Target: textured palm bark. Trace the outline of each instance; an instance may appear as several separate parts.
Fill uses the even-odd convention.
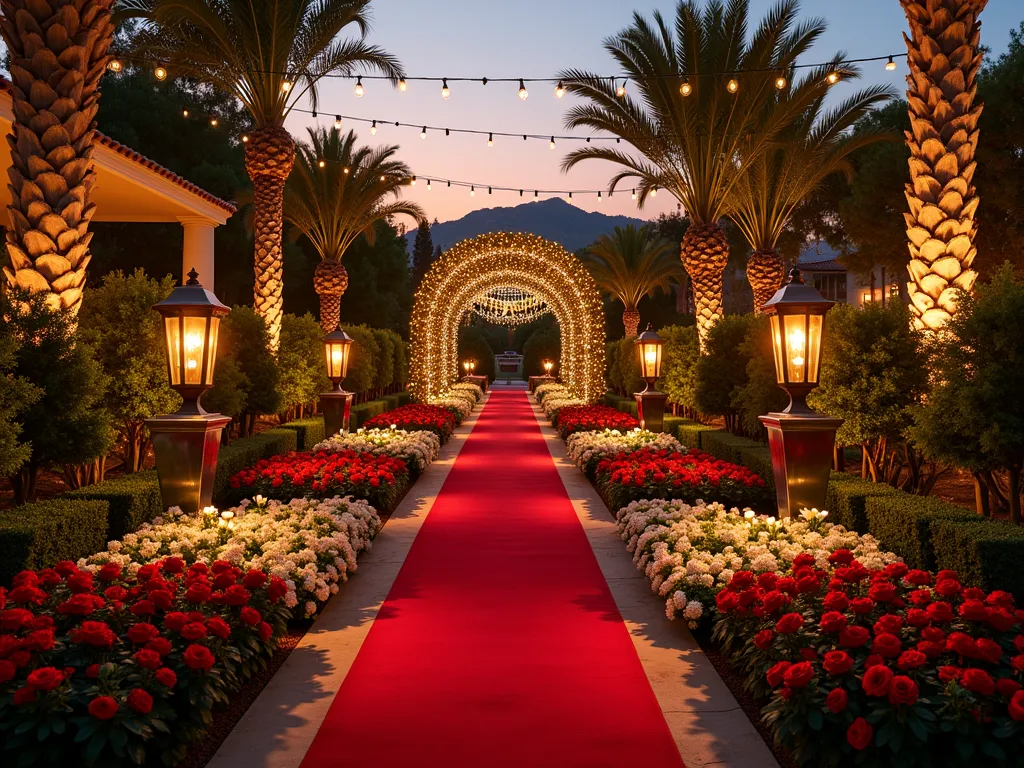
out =
[[[701,351],[704,347],[711,328],[723,314],[723,273],[728,261],[728,242],[724,230],[715,223],[690,226],[683,236],[681,248],[683,265],[692,282],[694,295],[696,323]]]
[[[978,274],[971,268],[976,255],[976,212],[979,201],[973,181],[981,104],[975,102],[977,76],[982,60],[979,16],[988,0],[900,0],[910,25],[911,36],[904,35],[908,51],[908,99],[911,130],[905,134],[910,151],[910,182],[905,189],[910,212],[905,215],[910,255],[908,288],[916,327],[934,330],[942,327],[955,312],[958,289],[971,290]]]
[[[46,294],[47,305],[78,312],[91,256],[89,225],[96,207],[90,200],[95,179],[92,160],[96,115],[99,104],[99,81],[105,70],[114,29],[110,12],[112,0],[1,0],[0,32],[9,50],[14,120],[7,139],[11,153],[9,173],[12,202],[8,209],[10,224],[5,237],[11,264],[2,268],[8,287]]]
[[[748,260],[746,267],[746,274],[754,296],[753,304],[755,313],[761,314],[763,305],[778,291],[782,284],[785,276],[784,264],[781,256],[773,250],[757,250],[752,253]]]
[[[254,308],[266,321],[270,337],[271,348],[276,351],[279,343],[281,320],[283,313],[283,196],[285,184],[294,164],[295,144],[291,136],[282,126],[268,126],[254,130],[245,146],[245,168],[253,184],[253,222],[255,251],[254,262],[255,281],[254,290]]]
[[[347,271],[339,260],[328,259],[320,262],[314,272],[314,288],[320,300],[320,323],[324,333],[329,333],[337,328],[340,322],[340,304],[341,298],[348,286],[348,278]]]
[[[622,319],[625,326],[625,338],[633,338],[637,337],[640,320],[640,315],[637,309],[633,308],[628,308],[623,312]]]

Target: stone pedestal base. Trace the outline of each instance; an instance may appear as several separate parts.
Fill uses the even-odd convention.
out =
[[[657,433],[662,432],[664,427],[664,417],[667,399],[667,394],[652,390],[634,394],[638,410],[638,417],[641,428]]]
[[[463,377],[462,381],[475,384],[481,388],[485,393],[488,388],[488,377],[483,375],[468,375]]]
[[[163,504],[165,508],[177,506],[187,513],[199,513],[202,508],[211,505],[214,480],[223,428],[231,421],[230,417],[214,414],[180,416],[172,414],[145,420],[152,438]]]
[[[528,388],[530,392],[534,392],[537,387],[549,383],[556,383],[556,377],[549,375],[541,375],[539,376],[530,376],[528,379]]]
[[[326,437],[330,438],[340,433],[347,434],[349,429],[351,410],[354,393],[342,391],[332,391],[320,394],[320,408],[324,416]]]
[[[758,418],[767,429],[773,466],[779,518],[795,516],[803,509],[824,508],[832,460],[836,429],[843,423],[842,419],[813,414],[798,415],[781,413],[770,413]]]

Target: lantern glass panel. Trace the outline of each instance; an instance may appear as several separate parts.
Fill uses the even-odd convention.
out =
[[[661,344],[653,343],[642,343],[638,345],[639,347],[641,372],[642,378],[649,379],[657,378],[659,372],[661,359]]]
[[[807,382],[816,384],[818,381],[820,362],[820,352],[822,340],[823,315],[812,315],[809,317],[808,332],[808,349]]]
[[[207,342],[209,350],[206,362],[204,384],[208,386],[212,386],[214,382],[213,380],[216,358],[219,336],[219,317],[210,317],[209,336]]]
[[[780,317],[776,314],[770,315],[770,317],[776,375],[778,384],[785,384],[785,369],[782,360],[783,351],[782,344],[783,344],[780,323]]]
[[[328,373],[328,378],[341,380],[345,378],[347,374],[348,360],[348,344],[335,342],[328,342],[325,346],[326,361]]]
[[[785,348],[787,381],[792,384],[801,384],[807,382],[807,351],[808,343],[807,314],[794,314],[792,315],[784,315],[782,319],[785,338]]]
[[[182,384],[181,361],[181,317],[164,317],[166,340],[166,348],[168,356],[170,379],[170,385],[175,386]]]
[[[188,385],[203,385],[203,360],[206,348],[207,317],[191,317],[185,316],[183,320],[184,328],[184,383]]]

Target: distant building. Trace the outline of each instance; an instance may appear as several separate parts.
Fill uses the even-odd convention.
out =
[[[860,274],[850,271],[837,259],[838,253],[819,240],[807,246],[801,254],[797,265],[803,274],[805,282],[812,284],[826,298],[835,302],[851,304],[860,307],[872,301],[885,303],[892,300],[906,300],[900,296],[905,278],[881,267],[876,267],[871,274]]]

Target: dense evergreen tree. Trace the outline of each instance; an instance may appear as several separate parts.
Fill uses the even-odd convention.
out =
[[[431,236],[431,224],[425,221],[421,221],[418,226],[414,240],[412,256],[412,265],[414,286],[418,287],[420,283],[438,254],[434,246]]]

